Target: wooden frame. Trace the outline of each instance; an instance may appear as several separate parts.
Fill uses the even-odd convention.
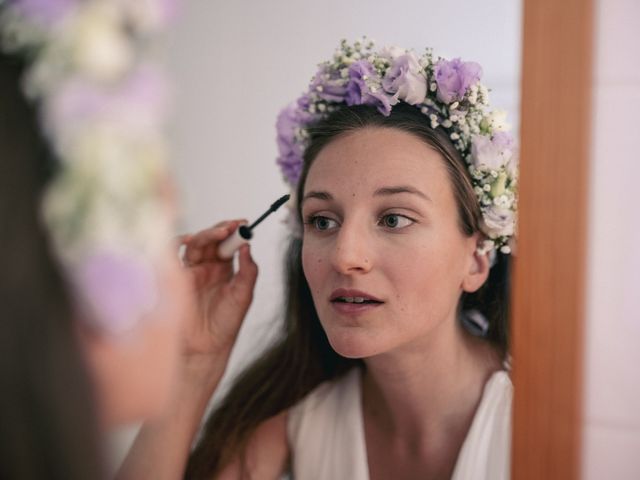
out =
[[[587,185],[591,136],[590,108],[592,91],[593,0],[524,0],[521,132],[521,153],[519,237],[515,267],[512,323],[515,391],[512,466],[512,479],[555,479],[570,480],[579,478],[582,428],[582,386],[585,250]]]

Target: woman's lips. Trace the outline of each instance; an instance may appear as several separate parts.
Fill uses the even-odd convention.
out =
[[[358,304],[364,301],[382,303],[384,302],[375,296],[366,292],[355,289],[338,288],[331,293],[330,297],[330,301],[336,301],[342,299],[347,299],[356,300]]]
[[[343,289],[341,288],[334,291],[330,296],[330,302],[334,310],[342,314],[352,315],[365,313],[381,306],[384,302],[375,296],[359,290],[349,289]]]
[[[332,308],[339,313],[349,315],[362,314],[373,310],[383,305],[382,303],[353,303],[331,302]]]

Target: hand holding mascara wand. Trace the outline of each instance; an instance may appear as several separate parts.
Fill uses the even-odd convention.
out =
[[[245,225],[241,225],[231,236],[222,242],[220,244],[218,248],[218,256],[220,259],[227,260],[233,257],[234,252],[242,245],[249,242],[253,236],[253,229],[267,217],[274,212],[281,206],[289,200],[290,195],[288,194],[281,197],[270,206],[268,210],[249,226]]]

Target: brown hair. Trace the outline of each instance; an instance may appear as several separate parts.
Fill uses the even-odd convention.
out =
[[[0,377],[3,383],[0,404],[0,478],[41,479],[97,479],[106,477],[100,452],[96,417],[89,378],[74,334],[72,308],[63,278],[51,254],[46,236],[39,219],[40,199],[43,189],[53,173],[54,162],[37,126],[35,112],[18,90],[23,67],[18,59],[0,53],[0,173],[0,264],[3,270],[0,279],[0,304],[3,310],[0,326]]]
[[[187,469],[187,478],[200,478],[209,477],[218,472],[239,453],[242,457],[250,435],[262,422],[292,406],[322,382],[337,378],[362,361],[341,357],[332,349],[318,319],[309,288],[303,273],[301,259],[302,239],[292,238],[286,260],[287,283],[284,334],[277,344],[255,361],[239,376],[226,396],[208,419],[202,437],[190,458]],[[442,128],[432,129],[427,118],[414,107],[401,103],[394,108],[389,116],[383,116],[374,107],[366,106],[343,107],[310,129],[310,144],[306,150],[297,198],[299,203],[309,170],[314,160],[323,148],[341,135],[366,127],[394,128],[414,134],[442,155],[451,179],[458,206],[461,231],[470,236],[479,230],[480,209],[464,162]],[[460,310],[473,308],[481,311],[489,319],[490,327],[485,337],[504,355],[508,348],[506,326],[508,291],[508,264],[503,255],[498,254],[497,262],[492,269],[489,280],[478,292],[464,295],[460,303]],[[300,218],[300,203],[296,210]]]

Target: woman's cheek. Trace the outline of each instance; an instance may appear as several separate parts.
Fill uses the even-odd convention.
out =
[[[306,249],[308,250],[303,250],[302,257],[303,270],[308,282],[312,283],[320,273],[322,267],[324,263],[322,256],[317,251],[310,249]]]

